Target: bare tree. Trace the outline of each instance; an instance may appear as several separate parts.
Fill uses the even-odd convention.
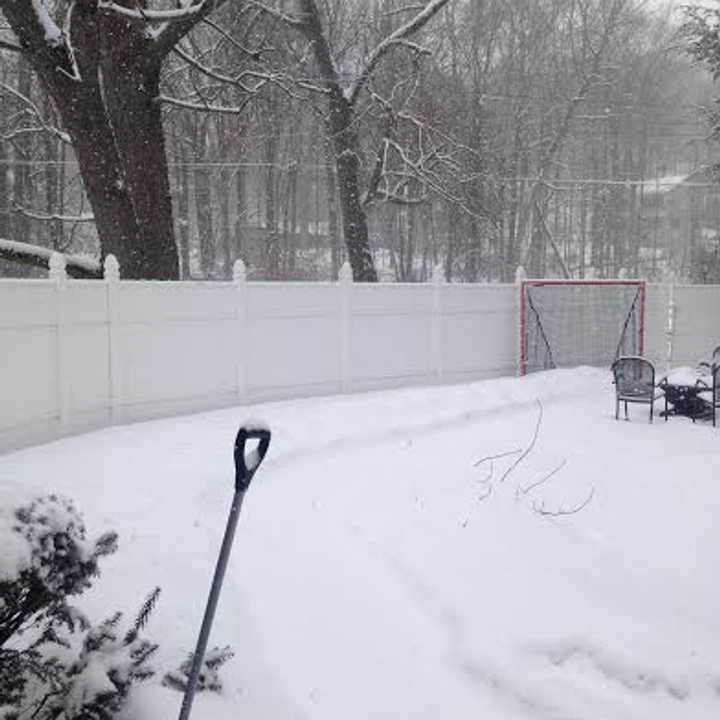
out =
[[[326,98],[327,108],[325,119],[334,154],[345,241],[355,281],[377,281],[377,275],[370,249],[367,216],[363,201],[365,196],[361,175],[361,160],[362,156],[359,128],[360,100],[380,65],[396,50],[401,49],[416,54],[423,50],[409,39],[418,33],[450,0],[427,0],[421,4],[404,8],[404,13],[410,13],[410,19],[403,22],[368,50],[353,69],[351,81],[346,80],[347,75],[340,68],[337,55],[331,43],[328,22],[316,0],[299,0],[299,15],[290,15],[265,4],[265,10],[300,32],[308,41],[322,83],[314,89]]]

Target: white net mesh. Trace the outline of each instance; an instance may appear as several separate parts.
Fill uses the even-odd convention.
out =
[[[524,302],[524,330],[522,363],[524,372],[533,372],[546,369],[584,365],[609,367],[618,355],[638,355],[641,350],[642,283],[613,283],[569,282],[546,284],[539,282],[527,282],[523,284]]]

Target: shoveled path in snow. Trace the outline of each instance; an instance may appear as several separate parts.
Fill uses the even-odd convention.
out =
[[[458,386],[286,402],[119,427],[0,457],[0,480],[71,495],[83,510],[91,532],[118,529],[122,545],[83,604],[96,617],[120,608],[132,612],[149,589],[159,583],[164,593],[149,630],[162,643],[158,666],[173,668],[194,643],[232,492],[232,444],[238,423],[248,415],[265,419],[274,431],[270,453],[247,496],[211,642],[232,645],[237,655],[225,669],[225,695],[197,698],[194,719],[508,718],[628,719],[716,718],[720,712],[720,590],[715,553],[720,544],[720,430],[678,419],[649,425],[642,408],[631,409],[633,423],[614,422],[611,381],[605,372],[582,369]],[[136,694],[130,716],[138,720],[175,717],[180,697],[153,681]],[[500,479],[531,441],[541,409],[543,414],[534,448],[514,470]],[[591,502],[578,514],[556,517],[539,513],[577,508],[591,495]]]

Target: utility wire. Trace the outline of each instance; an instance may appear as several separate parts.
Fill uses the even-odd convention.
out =
[[[668,175],[642,179],[602,178],[553,178],[535,176],[491,177],[483,180],[507,183],[526,183],[531,184],[539,182],[551,187],[561,185],[594,185],[636,187],[643,187],[647,190],[669,187],[712,188],[717,189],[719,183],[682,180],[680,173],[676,176]],[[298,168],[314,170],[323,170],[334,166],[322,163],[305,163],[301,162],[277,163],[239,161],[207,162],[177,162],[169,161],[169,168],[207,169],[272,168],[288,171]],[[78,166],[77,161],[71,160],[62,161],[46,160],[0,160],[0,166],[14,167],[41,166]],[[695,174],[697,170],[692,173],[686,173],[684,177]]]

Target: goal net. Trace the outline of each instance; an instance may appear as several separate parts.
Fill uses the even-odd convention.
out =
[[[585,365],[609,367],[619,355],[643,355],[645,281],[617,280],[527,280],[522,283],[520,305],[521,311],[520,374],[555,368]]]

